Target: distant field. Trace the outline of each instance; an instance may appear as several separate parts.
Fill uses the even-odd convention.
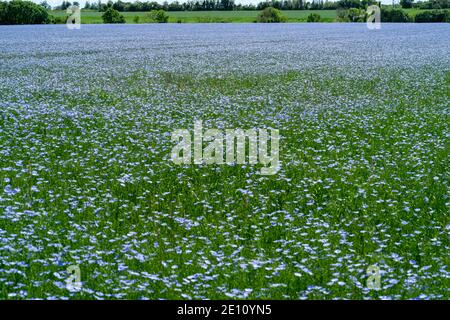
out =
[[[260,11],[179,11],[175,12],[168,12],[170,23],[209,23],[213,22],[218,23],[249,23],[254,22],[259,12]],[[333,22],[337,15],[335,10],[289,10],[282,13],[288,17],[288,22],[306,22],[308,15],[312,13],[316,13],[320,15],[322,19],[322,22]],[[102,23],[102,12],[94,11],[82,11],[82,15],[81,22],[84,24],[95,24]],[[147,23],[145,16],[148,12],[122,12],[126,20],[126,23],[136,23],[136,17],[139,17],[137,23]],[[414,17],[417,13],[426,10],[422,10],[413,8],[411,9],[404,9],[410,16]],[[51,14],[56,17],[63,17],[68,15],[65,11],[57,10],[59,11],[51,11]]]
[[[176,22],[187,23],[222,22],[225,23],[229,22],[237,23],[254,22],[259,12],[260,11],[180,11],[176,12],[168,12],[169,16],[169,22],[176,23]],[[288,18],[288,22],[306,22],[307,16],[312,13],[316,13],[320,15],[325,22],[333,22],[337,14],[335,10],[293,10],[291,11],[282,11]],[[85,24],[91,24],[102,23],[102,12],[92,11],[82,11],[81,22]],[[147,12],[123,12],[127,23],[135,23],[135,17],[139,17],[139,23],[143,23]],[[65,11],[52,11],[51,14],[56,17],[68,16]]]

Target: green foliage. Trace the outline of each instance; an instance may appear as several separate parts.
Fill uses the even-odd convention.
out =
[[[146,21],[149,22],[163,23],[167,23],[169,19],[169,15],[163,10],[153,10],[146,14]]]
[[[6,18],[6,12],[8,4],[9,3],[4,2],[0,2],[0,24],[5,24]]]
[[[140,17],[138,16],[134,16],[133,21],[135,23],[139,23]]]
[[[387,9],[381,8],[381,21],[384,22],[396,22],[394,23],[403,22],[411,22],[412,20],[410,16],[404,11],[400,9]]]
[[[320,15],[315,13],[310,13],[312,14],[309,14],[307,18],[307,22],[319,22],[321,21],[321,17]]]
[[[434,10],[432,11],[426,11],[418,13],[415,17],[415,22],[422,23],[428,23],[435,22],[433,23],[440,22],[450,22],[450,17],[449,10]]]
[[[282,14],[281,11],[272,7],[268,7],[263,10],[260,13],[257,17],[256,22],[265,23],[276,23],[285,22],[287,21],[287,17]]]
[[[238,3],[234,0],[207,0],[185,1],[174,0],[157,2],[153,0],[149,1],[121,0],[113,1],[110,0],[101,2],[93,1],[92,3],[86,2],[85,9],[105,11],[107,7],[111,7],[121,12],[145,12],[162,9],[166,11],[176,12],[191,11],[250,11],[255,10],[260,11],[267,7],[273,7],[280,10],[305,10],[309,9],[314,10],[335,10],[338,4],[333,0],[321,0],[317,1],[305,0],[261,0],[256,4],[244,4]],[[358,5],[360,0],[350,0]],[[361,0],[361,3],[364,3],[371,0]]]
[[[338,14],[337,21],[342,22],[362,22],[366,21],[366,12],[362,9],[354,8],[350,8],[346,10],[338,10]]]
[[[365,20],[366,15],[365,11],[357,8],[349,8],[347,12],[347,16],[348,16],[350,21],[353,22],[364,22]]]
[[[49,10],[51,10],[51,6],[49,5],[47,1],[45,1],[45,0],[41,2],[40,5],[41,6],[48,11]]]
[[[62,1],[62,5],[61,3],[60,8],[61,10],[65,10],[73,5],[72,4],[72,3],[68,1]]]
[[[422,9],[443,9],[450,8],[450,4],[448,0],[432,0],[430,1],[426,1],[420,2],[413,4],[413,7],[416,7]]]
[[[413,0],[400,0],[400,4],[402,8],[406,9],[408,8],[412,8],[412,6]]]
[[[66,23],[67,19],[67,17],[65,16],[50,16],[49,21],[50,19],[49,23],[54,24],[62,24]]]
[[[337,2],[338,8],[342,8],[346,9],[353,8],[360,8],[361,6],[361,2],[358,0],[341,0]]]
[[[123,15],[120,14],[119,11],[116,10],[110,7],[103,13],[102,18],[104,23],[125,23],[125,19]]]
[[[41,6],[29,1],[14,0],[10,2],[0,2],[0,24],[16,25],[17,24],[44,24],[50,22],[50,18],[48,13],[46,9]]]

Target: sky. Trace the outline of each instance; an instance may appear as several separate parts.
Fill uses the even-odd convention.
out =
[[[249,4],[251,3],[256,4],[264,0],[235,0],[235,3],[245,4]],[[61,4],[63,0],[45,0],[53,7]],[[67,0],[71,2],[76,1],[78,1],[83,7],[86,1],[87,0]],[[140,0],[141,2],[150,1],[155,1],[159,3],[163,3],[165,1],[163,0]],[[393,0],[382,0],[380,1],[384,4],[391,4]],[[30,0],[36,3],[40,3],[44,0]],[[133,2],[136,0],[121,0],[124,2]],[[89,2],[96,2],[99,0],[92,0]],[[185,2],[185,0],[178,0],[181,4],[181,2]],[[105,4],[108,0],[102,0]],[[175,0],[167,0],[169,3]],[[397,4],[400,0],[394,0]]]

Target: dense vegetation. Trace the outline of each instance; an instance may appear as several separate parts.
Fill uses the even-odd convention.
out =
[[[275,23],[286,22],[287,20],[286,16],[283,15],[280,10],[276,9],[272,7],[268,7],[261,11],[261,12],[257,17],[256,21],[258,22],[265,23]]]
[[[103,22],[106,23],[125,23],[125,19],[123,15],[122,15],[116,10],[110,7],[110,8],[107,9],[102,16]]]
[[[325,10],[336,9],[338,6],[338,2],[326,1],[299,0],[269,1],[261,2],[256,5],[252,4],[237,4],[232,0],[205,0],[180,2],[176,1],[160,3],[154,1],[142,2],[138,1],[134,2],[124,2],[119,0],[115,2],[111,1],[104,3],[99,2],[95,3],[86,2],[84,9],[100,10],[101,11],[110,6],[119,11],[130,12],[148,11],[161,9],[167,11],[213,11],[217,10],[221,11],[234,10],[262,10],[268,7],[272,7],[281,10]],[[72,5],[67,0],[55,9],[64,9]]]
[[[360,9],[372,4],[379,4],[378,0],[341,0],[337,1],[321,0],[278,0],[264,1],[260,2],[256,5],[252,4],[237,4],[232,0],[203,0],[180,2],[176,1],[160,3],[153,1],[142,2],[138,1],[134,2],[114,1],[109,0],[107,3],[95,2],[86,2],[84,9],[104,11],[110,6],[117,10],[123,12],[138,12],[155,10],[176,11],[216,11],[245,10],[262,10],[269,6],[281,10],[335,10],[339,8],[356,8]],[[448,0],[436,0],[414,3],[413,0],[401,0],[400,4],[404,8],[409,8],[413,7],[423,9],[443,9],[448,8]],[[78,4],[78,2],[63,1],[61,5],[54,8],[57,10],[64,10],[74,4]]]
[[[403,10],[397,9],[386,9],[382,8],[381,11],[381,21],[384,22],[397,22],[395,23],[402,22],[411,22],[412,20],[410,16],[405,12]]]
[[[424,22],[449,22],[450,20],[450,15],[448,10],[434,10],[432,11],[426,11],[418,13],[415,17],[415,22],[421,23]]]
[[[433,0],[431,1],[426,1],[414,3],[412,3],[412,7],[414,8],[425,9],[443,9],[450,8],[450,2],[447,0]],[[408,8],[408,6],[403,6],[403,8]]]
[[[312,14],[309,14],[307,18],[307,22],[320,22],[321,18],[321,16],[320,15],[315,13],[310,13]]]
[[[49,22],[49,14],[45,8],[30,1],[24,1],[14,0],[10,2],[0,2],[0,24],[43,24]]]

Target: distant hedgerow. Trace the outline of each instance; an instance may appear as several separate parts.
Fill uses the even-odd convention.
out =
[[[418,13],[415,17],[415,22],[422,23],[429,23],[433,22],[435,23],[446,22],[450,22],[450,17],[449,10],[434,10],[432,11],[426,11]]]
[[[412,20],[410,16],[404,11],[400,9],[387,9],[381,8],[381,22],[392,22],[396,23],[403,22],[412,22]]]

